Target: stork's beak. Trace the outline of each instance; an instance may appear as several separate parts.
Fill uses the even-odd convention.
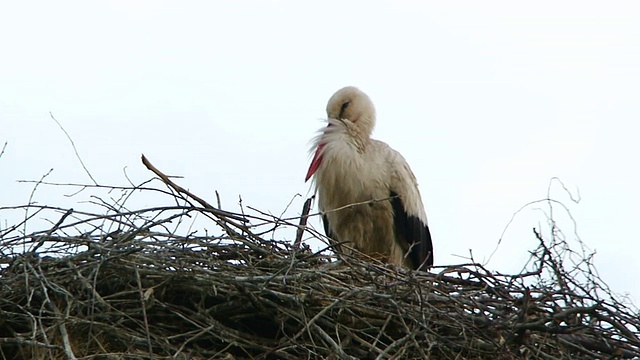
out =
[[[317,149],[315,153],[307,173],[305,178],[305,182],[307,181],[313,176],[320,166],[322,161],[322,151],[325,145],[326,144],[320,144]]]

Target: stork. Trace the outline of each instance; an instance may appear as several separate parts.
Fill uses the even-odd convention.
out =
[[[313,141],[314,156],[305,178],[306,183],[313,175],[318,197],[318,206],[321,213],[326,234],[336,245],[336,252],[351,253],[350,248],[375,257],[382,256],[390,263],[421,270],[433,264],[433,248],[426,215],[415,177],[404,157],[385,143],[371,138],[376,119],[375,108],[369,97],[356,87],[346,87],[337,91],[329,100],[326,108],[328,124]]]

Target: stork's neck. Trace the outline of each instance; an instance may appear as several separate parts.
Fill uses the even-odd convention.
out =
[[[371,140],[369,134],[365,134],[361,129],[350,122],[330,119],[329,124],[320,138],[318,144],[328,144],[334,142],[346,142],[353,146],[360,153],[364,152]]]

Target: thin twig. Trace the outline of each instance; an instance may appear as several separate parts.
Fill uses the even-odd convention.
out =
[[[72,146],[77,159],[78,159],[82,167],[91,180],[95,185],[98,185],[97,181],[95,180],[85,165],[80,156],[73,140],[66,130],[61,124],[53,115],[50,111],[50,116],[56,123],[64,133],[70,142]]]

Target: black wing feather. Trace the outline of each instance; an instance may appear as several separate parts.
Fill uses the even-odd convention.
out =
[[[330,244],[333,248],[333,250],[337,252],[341,252],[341,249],[339,245],[339,241],[335,235],[331,230],[330,225],[328,219],[326,215],[322,215],[323,225],[325,233],[325,235],[329,238],[330,242]]]
[[[333,233],[331,232],[328,219],[326,215],[322,215],[322,218],[325,235],[335,241]]]
[[[414,269],[423,270],[428,267],[433,265],[433,248],[431,236],[428,226],[421,220],[417,217],[408,215],[401,198],[392,190],[390,194],[394,216],[394,222],[396,234],[407,241],[410,248],[408,255],[412,262]]]

